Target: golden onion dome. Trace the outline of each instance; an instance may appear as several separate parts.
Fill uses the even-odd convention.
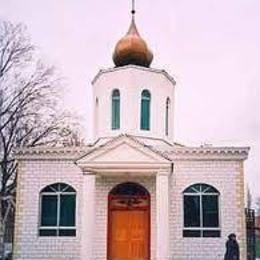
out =
[[[153,55],[151,51],[149,49],[146,43],[141,37],[137,29],[135,22],[134,16],[133,15],[130,27],[126,35],[121,39],[119,41],[116,45],[113,56],[113,60],[116,66],[123,66],[131,64],[136,65],[147,67],[149,67],[153,59]]]

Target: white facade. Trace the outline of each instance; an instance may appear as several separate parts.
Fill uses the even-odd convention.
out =
[[[158,141],[148,147],[144,145],[143,140],[129,136],[122,135],[106,141],[101,140],[93,147],[87,147],[80,149],[37,149],[24,150],[18,155],[19,165],[19,170],[15,240],[14,259],[76,259],[107,259],[108,201],[108,195],[112,188],[121,183],[131,181],[143,185],[149,192],[151,196],[151,228],[150,245],[151,259],[222,259],[226,237],[229,233],[233,232],[237,234],[241,250],[241,259],[245,259],[246,242],[245,244],[244,193],[242,161],[247,157],[248,148],[190,148],[174,146]],[[220,193],[220,224],[221,236],[216,238],[195,238],[183,237],[183,190],[194,183],[206,183],[217,188]],[[76,220],[76,237],[39,237],[40,192],[43,187],[58,182],[66,183],[74,187],[77,193]],[[164,149],[164,153],[160,152]]]
[[[243,162],[247,159],[249,147],[189,147],[174,143],[174,124],[175,80],[164,71],[132,65],[121,67],[100,71],[93,81],[94,119],[93,123],[95,142],[87,146],[75,148],[38,148],[22,149],[17,153],[18,171],[14,253],[14,260],[106,260],[212,260],[223,259],[226,237],[231,233],[236,233],[240,247],[241,260],[246,260],[246,235],[244,211],[244,177]],[[144,90],[150,93],[149,114],[149,128],[141,130],[141,97]],[[112,129],[112,93],[116,88],[120,94],[120,109],[115,112],[121,123],[116,123],[116,129]],[[114,190],[122,184],[133,185],[133,190]],[[167,99],[170,100],[167,111]],[[135,224],[129,228],[128,223]]]

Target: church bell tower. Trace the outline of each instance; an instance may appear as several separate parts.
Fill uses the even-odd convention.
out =
[[[94,139],[105,137],[114,137],[120,134],[127,134],[140,137],[164,139],[169,142],[174,142],[174,99],[175,81],[168,73],[163,70],[152,68],[150,66],[153,60],[153,54],[145,41],[138,32],[135,19],[135,10],[134,5],[131,12],[132,16],[130,26],[125,36],[119,40],[115,47],[113,55],[113,60],[116,67],[100,71],[93,80],[94,108]]]

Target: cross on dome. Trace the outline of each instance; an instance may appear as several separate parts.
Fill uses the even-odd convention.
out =
[[[135,12],[136,14],[135,5],[135,0],[132,0],[132,8],[131,12],[132,16],[131,24],[127,33],[124,37],[120,39],[116,45],[113,56],[113,60],[116,66],[116,67],[128,65],[132,64],[141,66],[145,67],[149,67],[153,59],[153,54],[149,49],[146,43],[142,38],[139,33],[135,21]]]
[[[135,0],[132,0],[132,11],[131,12],[134,17],[135,11],[136,13],[135,8]]]

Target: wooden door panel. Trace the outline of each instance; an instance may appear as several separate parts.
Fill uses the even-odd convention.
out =
[[[111,215],[111,230],[110,253],[109,251],[110,260],[149,260],[149,229],[148,231],[149,223],[149,214],[148,210],[112,210]]]
[[[116,257],[127,257],[129,254],[128,233],[128,216],[127,211],[112,211],[111,218],[112,216],[112,232],[111,241],[111,252],[110,256],[111,256],[113,260],[120,260]]]

